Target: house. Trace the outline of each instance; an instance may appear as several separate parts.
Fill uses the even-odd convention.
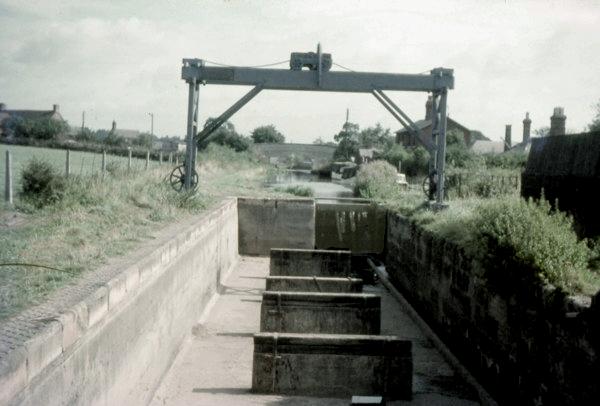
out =
[[[447,131],[457,131],[463,135],[465,143],[468,147],[472,146],[475,141],[482,140],[488,141],[490,140],[479,131],[475,130],[471,130],[454,120],[448,117],[447,120]],[[419,130],[421,139],[424,143],[431,143],[432,137],[432,131],[433,103],[430,95],[426,103],[425,119],[416,121],[415,124]],[[402,129],[396,132],[396,143],[406,146],[411,146],[422,145],[407,129]]]
[[[0,103],[0,135],[3,135],[4,124],[8,122],[9,119],[20,118],[27,120],[48,119],[65,122],[65,121],[60,112],[59,104],[54,104],[51,110],[9,110],[5,103]]]
[[[115,135],[126,139],[127,140],[131,141],[137,138],[141,133],[139,130],[125,129],[117,129],[117,125],[115,120],[113,120],[112,124],[111,133],[115,134]]]

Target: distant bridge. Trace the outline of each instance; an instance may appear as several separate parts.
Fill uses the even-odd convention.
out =
[[[313,170],[327,165],[333,161],[333,157],[336,147],[331,145],[287,143],[283,144],[279,143],[262,143],[260,144],[254,144],[252,148],[253,152],[266,162],[290,163],[311,161]]]

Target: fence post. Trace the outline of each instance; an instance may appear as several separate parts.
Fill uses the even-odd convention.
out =
[[[12,159],[10,151],[6,150],[6,160],[5,183],[5,201],[9,204],[13,204],[12,176]]]
[[[169,165],[171,165],[173,161],[172,160],[172,153],[169,153],[168,160]]]
[[[66,177],[69,177],[70,173],[70,150],[67,149],[66,151],[66,155],[65,170]]]
[[[130,147],[128,150],[128,170],[131,170],[132,162],[132,152]]]
[[[175,157],[175,166],[179,166],[179,157],[177,154]]]
[[[163,159],[163,153],[161,150],[159,153],[159,165],[162,165]]]
[[[148,150],[147,149],[146,155],[145,170],[148,170],[149,166],[150,155],[150,151]]]
[[[106,153],[104,149],[102,152],[102,161],[101,166],[102,178],[104,178],[106,169]]]

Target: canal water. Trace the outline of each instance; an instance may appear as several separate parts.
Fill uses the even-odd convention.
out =
[[[301,186],[311,188],[315,198],[335,199],[336,198],[350,198],[355,197],[353,189],[353,179],[339,181],[335,181],[312,174],[308,171],[300,170],[288,170],[274,174],[267,182],[267,186],[271,188],[284,188],[288,186]]]

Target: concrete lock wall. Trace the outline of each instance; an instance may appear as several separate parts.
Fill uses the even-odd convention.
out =
[[[275,276],[308,276],[331,277],[346,277],[352,274],[352,256],[350,251],[330,250],[305,250],[293,249],[273,248],[270,252],[270,275]]]
[[[315,202],[310,199],[256,199],[238,198],[239,234],[239,253],[243,255],[269,255],[270,249],[275,247],[292,248],[303,248],[312,249],[315,245]]]
[[[600,359],[600,334],[598,321],[600,317],[600,292],[594,297],[568,297],[552,286],[536,283],[527,277],[535,271],[507,257],[500,270],[502,278],[495,277],[481,264],[452,242],[437,237],[397,214],[389,213],[385,266],[393,282],[461,360],[478,378],[498,401],[507,404],[543,404],[572,405],[595,404],[600,398],[600,388],[598,382]]]
[[[262,332],[313,333],[346,334],[380,334],[381,304],[381,299],[378,295],[370,294],[326,293],[298,292],[263,292],[260,327]]]
[[[386,209],[375,204],[353,203],[342,203],[334,204],[318,203],[316,207],[316,249],[329,249],[350,250],[353,254],[372,253],[383,253],[386,225]]]
[[[23,357],[13,356],[11,364],[4,363],[0,372],[0,403],[19,405],[92,405],[145,404],[149,402],[161,378],[169,367],[183,340],[200,316],[211,297],[216,292],[220,281],[237,260],[237,214],[235,200],[229,200],[213,211],[169,234],[161,235],[154,251],[129,254],[138,261],[101,287],[94,295],[57,318],[52,329],[29,341],[29,345],[20,353]]]
[[[254,392],[310,396],[339,397],[349,398],[353,395],[387,395],[389,399],[412,399],[412,346],[410,341],[401,340],[393,336],[375,336],[259,333],[254,336],[253,377],[252,388]]]
[[[363,283],[362,279],[346,277],[348,278],[305,277],[282,276],[268,276],[266,279],[266,291],[311,292],[351,293],[362,293]]]

